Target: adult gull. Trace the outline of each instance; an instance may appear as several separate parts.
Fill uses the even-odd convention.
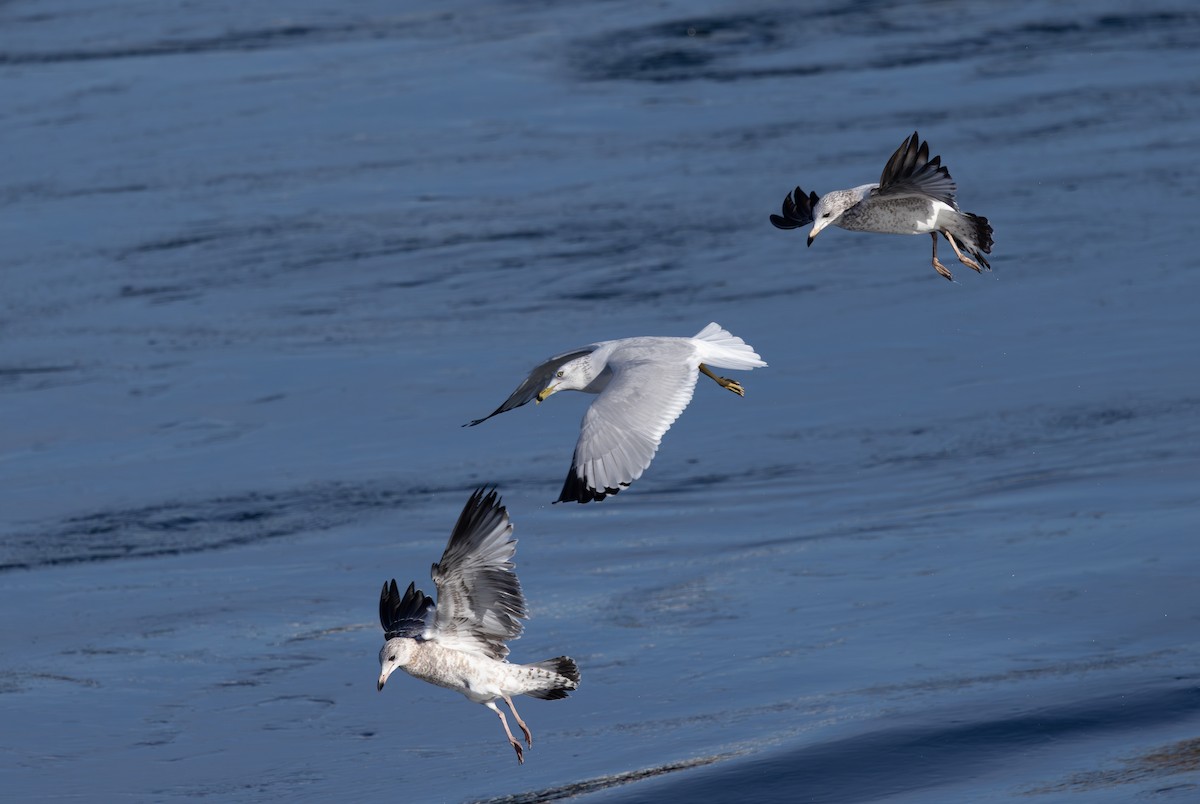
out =
[[[983,255],[991,252],[993,231],[986,218],[961,211],[955,200],[956,185],[937,155],[929,159],[929,146],[914,132],[889,159],[877,184],[865,184],[849,189],[832,191],[819,198],[815,192],[806,195],[799,186],[783,202],[782,215],[770,215],[771,222],[779,229],[793,229],[812,224],[807,240],[809,247],[821,230],[830,225],[853,231],[905,234],[930,234],[933,242],[932,266],[946,279],[953,281],[953,275],[937,257],[938,234],[944,235],[961,263],[978,272],[991,267]]]
[[[381,669],[377,689],[381,691],[394,671],[401,668],[414,677],[458,692],[497,713],[520,764],[524,762],[522,746],[514,737],[497,700],[505,701],[523,734],[527,747],[532,747],[532,735],[512,703],[512,696],[523,694],[546,700],[562,699],[579,686],[580,675],[573,660],[564,656],[524,665],[509,663],[507,641],[519,638],[528,615],[524,597],[512,563],[517,541],[510,538],[514,528],[495,491],[480,488],[471,496],[458,519],[440,561],[432,565],[431,574],[437,590],[436,602],[410,583],[402,597],[395,579],[383,586],[379,608],[386,640],[379,654]]]
[[[586,503],[614,495],[640,477],[650,464],[665,433],[690,402],[700,372],[737,395],[744,396],[744,388],[736,381],[715,375],[709,367],[747,370],[767,365],[751,346],[712,322],[693,337],[638,337],[598,342],[551,357],[537,366],[500,407],[489,415],[463,426],[472,426],[534,400],[539,403],[558,391],[575,390],[599,395],[585,413],[571,466],[557,501]]]

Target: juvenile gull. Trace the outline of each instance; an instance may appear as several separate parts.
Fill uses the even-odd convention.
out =
[[[867,184],[844,190],[831,191],[821,198],[815,192],[806,195],[799,186],[783,202],[782,215],[771,215],[770,220],[779,229],[792,229],[813,224],[806,241],[809,247],[822,229],[831,224],[852,231],[904,234],[930,234],[933,242],[932,266],[946,279],[953,281],[953,275],[937,258],[938,233],[942,234],[950,244],[960,262],[977,272],[991,267],[983,254],[991,252],[993,231],[986,218],[961,211],[955,200],[956,186],[947,169],[940,164],[940,155],[929,159],[929,146],[914,132],[889,159],[878,184]]]
[[[463,426],[474,426],[498,414],[535,400],[539,403],[560,390],[576,390],[599,395],[585,413],[571,466],[558,500],[585,503],[615,494],[641,476],[650,464],[665,433],[690,402],[700,372],[737,395],[744,396],[744,388],[735,381],[715,375],[708,367],[748,370],[766,365],[752,347],[712,322],[693,337],[638,337],[598,342],[551,357],[535,368],[501,406],[488,416]]]
[[[519,638],[528,615],[524,597],[512,563],[517,541],[510,538],[513,527],[494,490],[487,493],[481,487],[471,496],[456,523],[440,562],[432,565],[431,573],[437,589],[437,603],[410,583],[402,598],[395,580],[384,584],[380,600],[380,618],[386,641],[379,654],[381,669],[377,689],[382,690],[390,675],[398,668],[419,679],[454,690],[496,712],[521,764],[524,752],[495,701],[503,700],[511,711],[529,747],[533,746],[531,733],[513,705],[512,696],[523,694],[546,700],[562,699],[579,686],[580,675],[573,660],[564,656],[525,665],[507,663],[507,641]]]

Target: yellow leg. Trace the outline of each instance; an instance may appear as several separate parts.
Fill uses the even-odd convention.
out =
[[[699,371],[712,379],[722,387],[740,396],[744,397],[745,393],[744,388],[736,381],[717,376],[705,365],[702,362],[699,366]]]

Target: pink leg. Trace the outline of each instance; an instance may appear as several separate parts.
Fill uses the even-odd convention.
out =
[[[527,746],[530,748],[532,747],[532,736],[527,726],[518,713],[510,697],[504,695],[503,699],[511,711],[524,735]]]
[[[931,232],[933,243],[933,249],[932,264],[936,271],[949,281],[953,281],[953,275],[939,260],[937,256],[937,242],[938,232]]]
[[[974,270],[978,273],[982,273],[982,269],[978,262],[963,254],[951,233],[945,232],[945,236],[954,250],[959,261],[968,267]],[[936,242],[936,234],[935,236],[935,244]]]
[[[523,750],[519,742],[513,736],[510,730],[504,713],[495,705],[494,701],[490,701],[483,704],[488,708],[495,712],[499,717],[506,734],[508,740],[516,752],[519,764],[523,764]]]

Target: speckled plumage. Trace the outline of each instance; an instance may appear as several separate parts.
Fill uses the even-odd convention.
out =
[[[495,702],[500,699],[506,702],[531,748],[532,735],[512,704],[512,696],[523,694],[549,700],[563,698],[578,686],[580,676],[574,661],[564,656],[526,665],[509,663],[506,641],[519,638],[528,615],[522,590],[513,569],[516,541],[510,538],[513,527],[495,491],[476,490],[459,517],[440,561],[430,570],[437,588],[436,602],[410,584],[402,597],[395,579],[383,586],[379,609],[386,640],[379,654],[381,669],[377,689],[382,690],[391,674],[401,668],[414,677],[457,692],[497,713],[520,763],[524,752],[513,736],[504,715]]]
[[[953,276],[937,258],[937,237],[940,233],[951,245],[962,263],[978,272],[990,266],[983,254],[990,253],[993,244],[991,227],[986,218],[960,211],[955,200],[956,186],[947,169],[940,162],[940,156],[929,157],[929,147],[915,131],[889,159],[878,183],[861,185],[850,189],[831,191],[821,198],[814,193],[805,194],[799,186],[784,199],[781,215],[771,215],[771,222],[779,229],[792,229],[813,224],[807,239],[808,246],[823,229],[831,225],[852,231],[900,234],[931,234],[933,242],[932,266],[945,278],[952,280]]]

